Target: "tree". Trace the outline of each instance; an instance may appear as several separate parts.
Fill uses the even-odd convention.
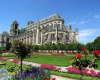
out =
[[[98,37],[94,40],[93,44],[98,44],[96,43],[100,42],[100,36]]]
[[[70,50],[70,54],[73,48],[73,45],[70,43],[68,46],[68,50]]]
[[[72,50],[73,54],[76,49],[76,44],[72,44]]]
[[[34,52],[38,52],[39,48],[39,46],[38,45],[34,45],[32,48],[32,49]]]
[[[100,51],[100,43],[99,41],[96,45],[96,49]]]
[[[83,47],[81,43],[77,43],[79,44],[76,44],[76,50],[77,48],[79,54],[80,50],[82,50],[82,46]]]
[[[8,42],[6,44],[6,50],[9,51],[11,47],[12,44]]]
[[[50,49],[53,50],[57,50],[57,45],[53,44],[51,46],[50,44]]]
[[[67,53],[68,53],[68,44],[65,44],[64,47],[66,48],[64,48]]]
[[[61,50],[62,54],[64,49],[64,44],[58,44],[57,47],[58,50]]]
[[[49,51],[50,53],[50,45],[45,45],[45,49]]]
[[[94,47],[93,43],[90,43],[90,42],[86,44],[86,48],[90,51],[88,52],[91,53],[93,51]]]
[[[0,49],[0,57],[2,55],[2,51]]]
[[[28,55],[29,57],[31,53],[31,47],[33,46],[29,45],[23,44],[24,43],[18,40],[15,40],[13,43],[12,48],[13,46],[14,53],[21,59],[20,63],[21,61],[20,66],[20,70],[22,75],[22,62],[25,57],[26,59]]]

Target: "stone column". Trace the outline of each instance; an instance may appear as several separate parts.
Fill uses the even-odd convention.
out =
[[[31,39],[29,35],[29,44],[32,42],[30,41]]]
[[[39,35],[39,29],[37,29],[36,40],[36,45],[38,45],[38,41]]]
[[[43,34],[41,30],[41,46],[43,43],[42,39],[43,41],[43,38],[42,34]]]
[[[27,36],[26,38],[26,45],[27,43]]]
[[[56,22],[56,39],[55,37],[56,41],[56,44],[58,44],[58,27]]]
[[[34,45],[34,34],[33,32],[32,44]]]

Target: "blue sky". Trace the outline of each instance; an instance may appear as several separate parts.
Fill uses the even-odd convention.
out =
[[[42,19],[49,16],[54,14],[57,13],[65,20],[65,23],[68,27],[70,23],[71,25],[72,23],[73,32],[75,29],[75,27],[78,27],[79,33],[79,42],[86,44],[88,42],[93,42],[96,37],[100,36],[100,0],[0,0],[0,33],[4,32],[2,31],[6,31],[10,32],[10,27],[12,22],[16,19],[19,24],[19,29],[21,29],[23,27],[27,26],[27,22],[29,21],[33,21],[33,22],[38,20],[38,16],[40,20],[41,19]]]

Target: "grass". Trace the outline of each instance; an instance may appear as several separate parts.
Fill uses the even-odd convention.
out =
[[[25,61],[34,62],[44,64],[42,63],[49,64],[50,64],[58,66],[67,66],[65,67],[72,65],[70,63],[70,59],[73,57],[69,56],[60,56],[46,55],[33,55],[29,58],[23,60]],[[51,71],[52,76],[53,75],[56,75],[70,78],[77,79],[79,80],[81,75],[77,74],[64,73],[53,71]],[[100,80],[100,78],[96,77],[86,76],[84,74],[83,79],[84,80]],[[16,59],[21,60],[15,56],[9,55],[7,56],[1,56],[3,57],[11,59]],[[100,70],[100,66],[99,62],[100,64],[100,60],[98,63],[98,67],[97,70]],[[91,57],[89,55],[89,58],[91,58],[91,59],[95,57]]]
[[[70,78],[78,80],[80,80],[81,75],[77,74],[64,73],[53,71],[49,72],[53,75],[55,75],[65,77]],[[100,78],[96,77],[94,77],[83,75],[83,80],[100,80]]]
[[[45,55],[34,55],[33,57],[33,55],[29,58],[23,60],[25,61],[34,62],[42,64],[45,63],[46,64],[50,64],[58,66],[70,66],[71,65],[70,62],[71,57],[69,56],[59,56]],[[15,56],[10,56],[12,55],[8,56],[3,56],[1,57],[12,59],[18,59],[21,60]]]

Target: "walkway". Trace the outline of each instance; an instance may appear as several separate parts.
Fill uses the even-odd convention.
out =
[[[73,79],[64,77],[53,75],[51,75],[51,78],[56,78],[56,80],[75,80],[77,79]]]

